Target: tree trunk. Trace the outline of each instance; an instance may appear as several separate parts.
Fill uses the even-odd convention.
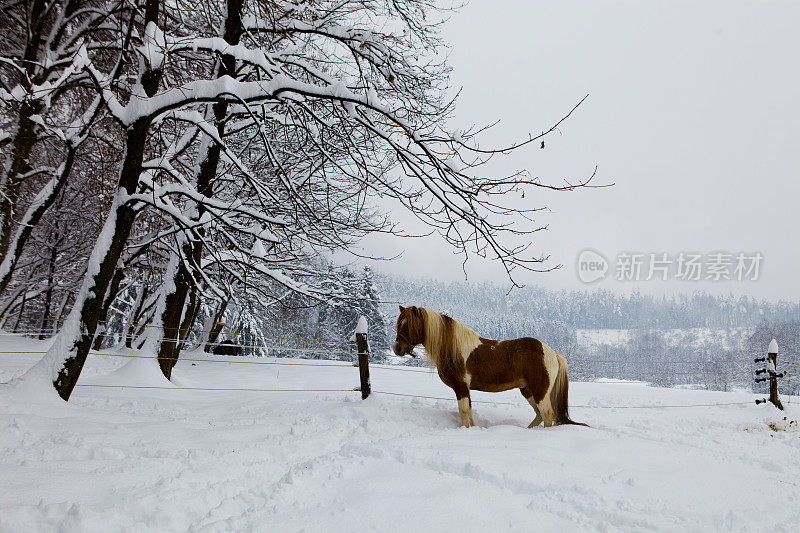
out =
[[[160,297],[164,299],[164,310],[160,317],[163,335],[159,346],[158,357],[159,365],[165,377],[170,380],[172,369],[177,362],[179,353],[178,348],[180,344],[180,328],[183,318],[186,296],[191,283],[191,277],[183,262],[179,258],[175,258],[178,263],[174,269],[172,291],[167,291]]]
[[[18,312],[17,317],[13,331],[14,333],[18,333],[20,324],[24,310],[27,300],[27,291],[24,291],[22,301]]]
[[[132,343],[134,343],[144,336],[148,329],[153,329],[149,324],[155,314],[154,309],[157,303],[157,297],[143,305],[135,321],[132,325],[133,329],[131,335]]]
[[[220,333],[224,326],[224,322],[221,322],[230,299],[221,301],[213,320],[213,325],[208,333],[208,338],[204,350],[206,352],[211,352],[218,339]]]
[[[73,291],[67,290],[62,298],[62,301],[59,307],[59,311],[56,318],[55,323],[57,325],[62,323],[67,309],[69,305],[69,302],[73,295]],[[55,329],[54,328],[54,332],[59,330],[61,328]]]
[[[167,305],[162,320],[164,327],[164,337],[159,348],[158,359],[166,378],[170,379],[172,369],[178,360],[181,344],[181,332],[187,296],[193,285],[193,279],[183,260],[173,278],[173,292],[165,295]],[[216,174],[221,152],[220,144],[207,142],[202,145],[206,150],[202,157],[197,178],[197,190],[207,198],[213,195],[212,181]],[[227,13],[223,35],[223,40],[232,45],[238,45],[243,28],[241,16],[242,0],[227,0]],[[194,268],[200,269],[202,254],[202,239],[205,233],[201,227],[197,229],[198,234],[180,248],[186,260],[192,262]],[[217,78],[224,76],[235,76],[236,59],[230,55],[223,55],[217,70]],[[228,106],[226,102],[220,102],[213,105],[213,112],[220,138],[224,135],[224,121]],[[199,221],[204,213],[203,204],[196,207],[194,220]]]
[[[48,271],[47,289],[45,295],[44,310],[41,323],[39,339],[43,340],[47,338],[47,332],[51,331],[49,327],[51,320],[51,315],[50,311],[52,296],[54,289],[55,268],[57,257],[59,237],[59,233],[57,229],[53,231],[51,243],[52,243],[50,251]]]
[[[123,270],[118,268],[115,272],[111,282],[100,315],[99,321],[101,330],[95,337],[93,345],[93,350],[100,350],[108,332],[108,322],[107,324],[108,313],[111,305],[116,298],[119,292],[119,287],[125,276]]]
[[[126,348],[131,348],[132,346],[136,324],[143,309],[147,294],[147,286],[143,278],[141,291],[138,292],[137,297],[132,306],[131,311],[128,316],[126,327],[123,328]]]
[[[120,173],[119,187],[108,216],[89,259],[82,287],[72,311],[52,347],[41,361],[25,374],[43,373],[51,374],[53,385],[61,398],[67,402],[77,382],[92,343],[101,311],[103,300],[115,271],[118,261],[130,234],[136,214],[133,206],[127,203],[127,197],[136,193],[140,178],[147,137],[152,120],[149,116],[137,119],[127,130],[126,149]],[[161,76],[161,70],[144,70],[140,80],[145,93],[149,98],[156,94]],[[159,0],[146,0],[144,25],[158,22]],[[59,369],[53,376],[52,369]]]
[[[21,294],[22,298],[13,330],[14,333],[18,333],[20,324],[22,320],[25,306],[28,300],[29,290],[31,280],[35,272],[38,267],[31,267],[26,281],[22,285],[22,289]],[[8,307],[8,312],[10,313],[16,309],[16,306],[12,307]],[[34,294],[35,298],[39,294]],[[30,330],[29,326],[26,330]]]
[[[195,285],[192,285],[189,289],[189,301],[186,307],[180,327],[179,334],[179,343],[176,349],[179,355],[186,347],[186,340],[191,332],[196,319],[200,309],[200,299]]]
[[[12,143],[12,147],[7,165],[7,171],[3,177],[2,184],[3,194],[0,198],[0,260],[4,260],[9,250],[9,246],[14,228],[13,216],[16,211],[21,186],[24,181],[21,177],[26,171],[30,154],[36,141],[38,127],[30,118],[42,111],[42,103],[26,102],[21,105],[16,134]]]
[[[74,307],[59,335],[68,338],[55,342],[45,359],[51,356],[60,360],[61,366],[52,383],[63,400],[68,400],[81,372],[93,340],[102,307],[102,301],[114,273],[117,262],[131,231],[135,215],[134,209],[129,205],[120,203],[119,194],[92,253],[84,282]],[[133,186],[124,188],[128,194],[133,194],[138,176],[138,167],[131,170],[123,170],[126,184]],[[143,137],[147,133],[140,128],[135,135],[141,138],[143,147]],[[136,149],[137,139],[130,139],[129,149]],[[61,347],[65,347],[64,352],[58,353]],[[136,172],[136,179],[130,175]],[[105,245],[108,239],[111,246]],[[132,157],[126,157],[126,162]]]
[[[192,287],[189,297],[189,303],[185,314],[183,323],[181,325],[181,330],[180,339],[182,344],[179,350],[183,350],[183,344],[191,330],[191,328],[195,321],[200,308],[200,299],[197,291],[195,287]]]

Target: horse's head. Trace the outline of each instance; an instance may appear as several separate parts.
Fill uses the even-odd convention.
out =
[[[405,308],[400,306],[400,314],[398,318],[396,328],[397,334],[393,349],[394,353],[399,356],[407,355],[416,356],[413,352],[414,347],[424,342],[424,318],[422,309],[413,306]]]

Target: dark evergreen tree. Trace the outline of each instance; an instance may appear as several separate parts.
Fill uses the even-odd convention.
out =
[[[390,342],[388,337],[390,328],[394,325],[381,310],[381,303],[380,294],[372,271],[369,267],[365,267],[363,273],[364,277],[363,282],[363,292],[359,297],[358,304],[359,314],[367,318],[368,326],[368,337],[372,352],[376,353],[390,349]]]

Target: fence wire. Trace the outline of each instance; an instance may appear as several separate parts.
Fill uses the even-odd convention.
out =
[[[220,330],[204,330],[181,328],[167,328],[187,336],[193,334],[210,333],[215,332],[222,336],[229,337],[239,337],[244,336],[251,339],[260,339],[275,340],[295,342],[299,341],[304,342],[331,343],[340,344],[343,340],[303,338],[280,337],[242,333],[223,332]],[[99,320],[97,324],[108,324],[117,325],[125,327],[144,328],[157,328],[164,329],[163,327],[150,324],[144,324],[104,320]],[[39,329],[37,330],[31,329],[19,331],[15,331],[10,335],[29,335],[33,336],[46,335],[52,335],[54,331]],[[20,319],[35,322],[42,322],[42,319],[34,318],[23,318]],[[59,322],[63,322],[65,318],[52,318],[45,321]],[[128,333],[112,333],[113,336],[126,337]],[[0,317],[0,321],[5,320],[12,320],[12,317]],[[179,342],[185,342],[185,340],[177,339],[170,339]],[[135,337],[139,337],[140,335],[133,333],[129,335]]]
[[[352,368],[354,363],[337,364],[333,363],[312,363],[273,361],[255,361],[248,359],[239,360],[179,357],[178,361],[209,363],[291,366]],[[373,364],[369,368],[392,371],[433,374],[434,369]],[[159,359],[155,356],[99,352],[90,351],[87,355],[94,356],[146,359]],[[678,377],[697,376],[698,373],[678,372],[672,373],[646,373],[649,377],[672,376]],[[0,355],[45,355],[46,351],[0,351]],[[340,354],[350,356],[355,356],[353,352],[322,352],[315,350],[296,349],[297,352],[313,353]],[[593,382],[601,384],[609,383],[614,385],[614,382]],[[642,378],[634,381],[647,381]]]
[[[358,365],[354,363],[305,363],[298,361],[264,361],[242,360],[219,359],[179,357],[178,361],[214,363],[290,366],[317,367],[352,368]],[[433,370],[429,369],[372,364],[369,368],[373,369],[406,372],[411,372],[431,374]],[[118,357],[125,358],[148,359],[158,359],[158,356],[96,352],[89,351],[88,355],[93,356]],[[0,355],[28,355],[32,356],[45,354],[48,352],[42,351],[0,351]],[[352,356],[357,355],[349,352],[342,352]],[[312,353],[317,353],[316,351],[308,350]]]
[[[76,387],[105,388],[128,389],[150,389],[175,391],[175,390],[249,392],[301,392],[305,393],[340,392],[347,393],[360,391],[358,389],[289,389],[267,388],[248,388],[244,387],[232,388],[190,387],[175,387],[140,385],[115,385],[93,384],[77,384]],[[593,405],[571,404],[570,407],[592,409],[650,409],[711,407],[741,405],[752,405],[752,402],[735,402],[700,404],[661,405],[637,406],[625,405],[603,406]],[[455,398],[412,394],[372,390],[372,394],[423,399],[450,401],[457,401]],[[472,404],[524,406],[523,402],[500,402],[481,400],[471,400]]]
[[[267,361],[257,361],[243,358],[242,360],[198,358],[179,356],[177,361],[241,364],[261,365],[334,367],[349,368],[354,364],[312,363]],[[646,378],[656,379],[661,378],[697,377],[704,372],[709,373],[718,370],[714,368],[708,368],[698,372],[639,372],[639,375],[625,378],[610,378],[614,379],[626,379],[634,381],[650,381]],[[270,347],[269,349],[280,352],[305,353],[320,355],[339,355],[349,357],[355,357],[355,352],[345,351],[336,351],[302,348],[278,348]],[[623,362],[605,361],[610,366],[618,366],[615,373],[620,374],[626,373],[631,374],[636,373],[625,367],[645,367],[652,366],[652,362],[646,361],[627,361]],[[432,373],[434,369],[426,368],[372,364],[371,368],[402,372]],[[157,356],[90,351],[87,355],[96,356],[149,359],[158,359]],[[581,360],[574,360],[570,365],[574,376],[581,377],[584,373],[593,374],[597,372],[580,367]],[[45,355],[47,351],[0,351],[1,355]],[[722,364],[725,362],[706,362],[709,366]],[[785,376],[779,379],[787,379],[791,372],[785,370]],[[325,359],[314,359],[318,361]]]
[[[728,383],[738,383],[737,379],[754,377],[754,369],[749,369],[734,361],[692,361],[688,360],[644,361],[596,359],[572,359],[570,363],[571,375],[579,379],[588,379],[597,384],[614,384],[614,381],[592,381],[604,374],[616,374],[612,379],[630,380],[640,382],[651,382],[658,385],[683,383],[692,378],[697,382],[711,383],[713,387],[724,383],[726,390]],[[351,342],[340,339],[312,339],[264,336],[245,334],[227,334],[224,336],[245,335],[252,339],[268,339],[293,343],[310,342],[329,345],[330,349],[312,347],[300,348],[285,346],[249,345],[241,348],[256,348],[281,353],[348,357],[355,358],[355,352],[342,350],[341,346]],[[257,365],[353,368],[354,363],[305,363],[298,361],[267,361],[247,359],[236,360],[189,357],[177,357],[178,361],[197,363],[221,363]],[[371,368],[378,370],[433,374],[433,369],[416,367],[372,364]],[[90,351],[88,355],[94,356],[145,359],[158,359],[157,356]],[[372,391],[377,394],[441,400],[452,400],[452,398],[434,397],[379,391]],[[1,355],[44,355],[46,351],[0,351]],[[22,333],[0,332],[0,336],[34,335],[51,334],[40,330],[29,330]],[[292,390],[284,389],[232,389],[199,388],[195,390],[252,390],[276,392]],[[157,343],[166,341],[187,344],[186,340],[164,336],[156,339]],[[788,360],[780,364],[793,369],[800,365],[800,361]],[[610,406],[606,408],[656,408],[660,406]],[[512,403],[474,400],[474,403],[492,403],[500,405],[517,405]],[[199,345],[222,346],[232,346],[223,342],[205,343]],[[668,365],[682,369],[678,371],[664,370],[662,365]],[[791,372],[787,367],[781,380],[789,380]],[[720,405],[737,405],[739,402],[730,404],[698,404],[697,407]],[[683,371],[684,365],[692,365],[697,368],[693,371]],[[350,389],[332,389],[327,392],[350,392]],[[116,333],[111,336],[120,339],[127,338],[125,334]],[[191,330],[187,333],[206,333],[210,330]],[[675,405],[662,407],[692,407],[695,405]],[[158,327],[144,324],[129,324],[140,327]],[[597,370],[598,365],[606,366],[606,370]],[[576,406],[574,407],[599,408],[598,406]]]

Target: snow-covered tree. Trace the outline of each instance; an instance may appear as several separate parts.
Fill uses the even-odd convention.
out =
[[[7,289],[31,233],[63,189],[81,159],[90,158],[90,153],[97,149],[95,129],[107,114],[100,97],[86,88],[87,78],[85,68],[91,60],[106,67],[110,78],[115,79],[121,74],[120,45],[125,39],[116,39],[119,28],[127,16],[129,4],[121,1],[69,0],[33,0],[29,1],[3,1],[0,6],[3,15],[0,19],[0,143],[3,152],[0,176],[0,295]]]
[[[332,250],[351,248],[364,234],[401,231],[372,207],[376,198],[392,199],[434,228],[461,253],[493,256],[510,272],[515,268],[541,269],[544,258],[509,243],[505,237],[536,230],[528,215],[505,203],[509,191],[528,188],[574,189],[590,180],[553,187],[521,174],[495,178],[476,170],[497,151],[477,146],[474,131],[451,133],[446,124],[454,103],[446,99],[448,67],[441,61],[442,44],[437,33],[443,17],[429,0],[405,0],[388,3],[376,0],[242,2],[235,0],[201,5],[146,0],[139,7],[104,11],[104,31],[125,61],[110,60],[105,49],[84,48],[72,63],[73,75],[90,80],[97,95],[93,101],[119,125],[124,150],[113,200],[87,264],[86,273],[71,312],[47,356],[28,375],[50,379],[63,399],[69,398],[100,322],[111,285],[139,217],[146,213],[161,221],[152,240],[169,252],[161,284],[154,296],[153,324],[147,345],[159,350],[163,374],[168,375],[176,357],[177,332],[195,312],[187,312],[186,298],[198,292],[221,299],[237,296],[233,287],[254,290],[268,301],[279,301],[291,292],[320,302],[348,298],[352,293],[339,277],[313,267]],[[244,278],[261,279],[257,286]]]

